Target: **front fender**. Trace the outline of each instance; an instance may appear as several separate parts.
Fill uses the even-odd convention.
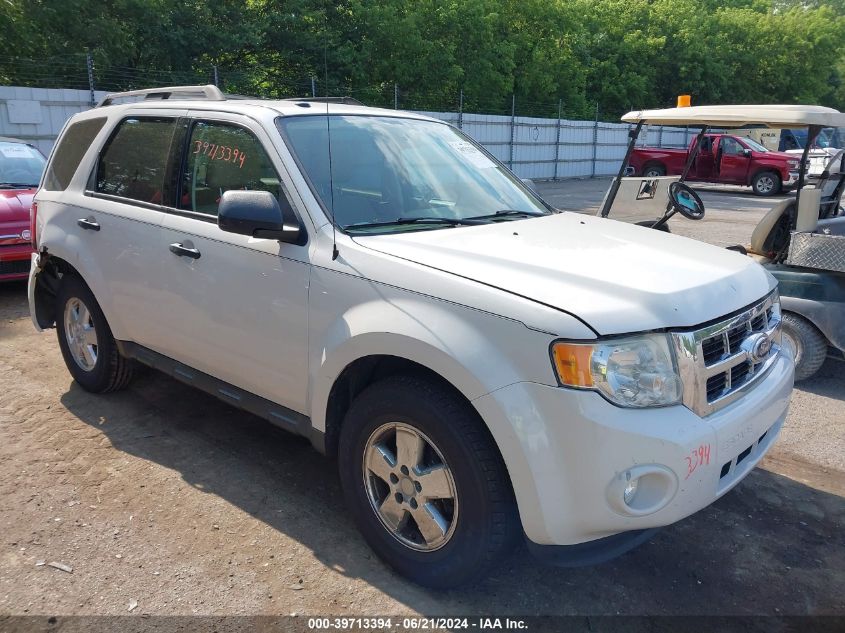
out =
[[[313,280],[310,325],[311,348],[310,413],[313,426],[320,431],[325,431],[327,406],[332,387],[345,368],[360,358],[377,355],[394,356],[417,363],[439,374],[471,401],[503,386],[526,380],[552,385],[556,384],[548,351],[553,335],[528,329],[520,322],[388,286],[384,286],[361,279],[353,281],[347,277],[342,283],[343,295],[348,301],[346,309],[337,313],[338,287],[333,292],[321,291],[319,278]]]

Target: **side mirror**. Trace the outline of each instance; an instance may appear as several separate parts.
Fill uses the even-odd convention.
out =
[[[747,158],[750,158],[752,155],[752,150],[748,149],[743,149],[742,151],[742,155]]]
[[[230,190],[223,193],[218,208],[218,226],[224,231],[259,238],[276,239],[283,242],[296,243],[299,239],[301,231],[297,220],[286,199],[284,200],[285,210],[281,207],[277,198],[267,191]]]

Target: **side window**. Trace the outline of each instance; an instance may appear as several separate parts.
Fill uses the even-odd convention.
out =
[[[722,137],[722,146],[723,154],[733,155],[737,155],[742,153],[743,148],[734,138],[730,137]]]
[[[251,132],[237,126],[213,122],[196,122],[192,129],[182,181],[180,208],[209,215],[216,216],[220,199],[225,191],[236,189],[243,190],[262,190],[269,191],[282,202],[283,189],[278,176],[267,154],[258,140]]]
[[[71,124],[61,138],[54,152],[44,178],[44,189],[52,191],[62,191],[67,188],[83,157],[93,141],[106,122],[106,117],[99,117],[79,121]]]
[[[100,155],[96,175],[96,192],[156,204],[165,204],[163,190],[165,186],[170,149],[176,128],[176,119],[138,118],[128,118],[121,123]]]

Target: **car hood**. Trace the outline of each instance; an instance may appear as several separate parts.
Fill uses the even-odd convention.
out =
[[[36,189],[0,189],[0,222],[29,222],[29,212]]]
[[[764,159],[783,161],[793,161],[800,159],[800,155],[796,157],[795,155],[786,152],[774,151],[769,151],[765,152],[756,152],[757,158]]]
[[[355,236],[355,241],[367,248],[453,274],[565,311],[585,321],[600,335],[696,326],[739,310],[766,295],[776,284],[774,278],[752,259],[735,252],[660,231],[575,213],[562,213],[546,217],[446,229],[373,236]]]

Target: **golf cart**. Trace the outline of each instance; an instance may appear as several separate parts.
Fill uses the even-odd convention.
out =
[[[807,379],[821,367],[831,347],[845,352],[845,215],[840,205],[845,183],[845,152],[831,161],[814,186],[805,187],[809,148],[822,128],[845,126],[845,114],[831,108],[795,105],[726,105],[686,107],[630,112],[621,119],[632,124],[626,156],[604,199],[599,215],[607,218],[613,210],[661,212],[657,220],[644,220],[636,223],[668,231],[667,221],[678,213],[691,220],[702,220],[706,212],[700,198],[684,181],[697,156],[700,143],[709,129],[728,129],[752,126],[786,129],[807,129],[809,141],[804,148],[795,197],[778,202],[761,220],[753,232],[749,245],[729,247],[756,260],[777,278],[784,312],[783,331],[785,342],[794,351],[797,380]],[[625,176],[627,164],[643,125],[691,126],[699,130],[681,176],[653,178]]]

